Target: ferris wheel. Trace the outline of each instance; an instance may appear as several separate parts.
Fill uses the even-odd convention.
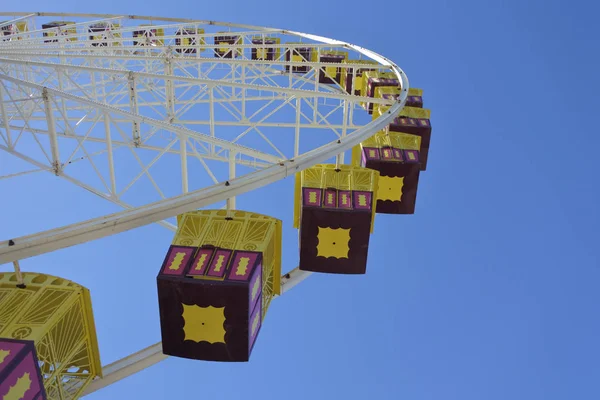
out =
[[[0,13],[0,115],[0,158],[16,157],[32,165],[32,170],[49,172],[124,209],[114,214],[0,242],[0,265],[12,266],[13,272],[0,273],[0,396],[10,393],[28,398],[70,399],[89,394],[171,356],[210,361],[248,361],[271,301],[314,273],[365,274],[368,244],[377,214],[414,214],[419,175],[426,167],[431,131],[429,110],[423,108],[422,90],[410,88],[406,74],[390,60],[369,50],[340,41],[287,30],[208,21],[141,16],[46,13]],[[154,223],[173,231],[173,242],[165,245],[165,260],[156,266],[162,342],[101,367],[89,291],[66,278],[24,271],[18,261]],[[281,220],[236,208],[235,197],[287,177],[295,177],[294,226],[299,229],[299,266],[281,266]]]

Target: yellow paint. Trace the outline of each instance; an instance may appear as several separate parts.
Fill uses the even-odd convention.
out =
[[[338,228],[335,229],[318,227],[318,233],[317,256],[341,258],[348,258],[349,251],[350,229]]]
[[[194,269],[198,271],[203,269],[204,266],[206,262],[207,258],[207,254],[205,253],[203,253],[198,260],[198,261]]]
[[[268,54],[268,53],[266,48],[258,48],[256,54],[258,59],[266,59]]]
[[[254,335],[256,332],[260,319],[260,313],[257,313],[254,318],[252,322],[251,335]]]
[[[416,158],[414,154],[415,153],[410,152],[412,153],[408,153],[408,158],[411,160],[416,160]]]
[[[309,195],[309,203],[313,204],[317,202],[317,193],[315,192],[310,192]]]
[[[0,350],[0,366],[10,354],[10,351],[4,350]]]
[[[175,271],[180,269],[181,265],[186,254],[182,252],[177,252],[171,263],[168,268],[170,270],[175,270]]]
[[[254,284],[252,288],[252,294],[251,296],[252,302],[255,300],[258,293],[258,291],[260,287],[260,279],[257,279]]]
[[[404,116],[409,118],[422,119],[430,119],[431,115],[431,113],[430,109],[421,108],[415,107],[404,107],[400,112],[400,116]]]
[[[327,199],[327,203],[329,204],[333,203],[334,199],[333,200],[333,195],[332,193],[328,193],[327,196],[328,196]]]
[[[297,54],[293,54],[292,57],[292,61],[295,62],[302,62],[306,61],[302,55]]]
[[[244,276],[247,272],[249,261],[250,259],[247,257],[241,257],[235,272],[236,276]]]
[[[341,196],[341,200],[343,205],[346,206],[350,203],[349,202],[348,195],[344,193]]]
[[[396,177],[380,176],[379,182],[379,186],[377,195],[378,199],[382,200],[401,201],[404,177]]]
[[[225,54],[230,50],[229,47],[220,47],[219,50],[221,53]],[[218,45],[221,46],[229,46],[229,43],[227,42],[219,42]]]
[[[197,342],[205,341],[209,343],[225,343],[225,330],[224,326],[225,318],[224,311],[225,307],[202,307],[195,305],[189,305],[183,304],[183,310],[184,326],[183,328],[185,336],[184,340],[189,340]]]
[[[325,69],[325,73],[327,74],[329,78],[335,79],[337,74],[337,67],[326,67]]]
[[[359,194],[358,198],[358,202],[360,206],[365,207],[363,206],[367,206],[366,199],[366,195],[362,194]]]
[[[220,272],[223,265],[224,260],[225,256],[223,255],[219,255],[217,259],[216,264],[214,270],[214,272]]]
[[[19,400],[23,399],[26,393],[31,387],[32,382],[29,373],[23,373],[25,374],[18,379],[15,385],[10,388],[7,394],[3,396],[3,400]]]

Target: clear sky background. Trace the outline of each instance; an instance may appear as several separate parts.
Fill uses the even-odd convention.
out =
[[[306,0],[302,2],[260,1],[154,2],[137,0],[96,2],[31,0],[1,3],[5,11],[50,11],[136,14],[207,19],[278,27],[331,37],[369,48],[395,61],[406,71],[413,86],[424,88],[426,106],[432,110],[433,135],[428,169],[421,177],[415,216],[378,216],[369,251],[367,276],[314,276],[272,303],[249,363],[208,363],[172,358],[88,397],[92,400],[117,399],[266,399],[549,400],[596,400],[600,398],[600,316],[599,203],[597,150],[600,145],[598,47],[600,30],[596,17],[600,8],[591,1],[451,1],[377,2]],[[173,234],[157,224],[24,261],[23,270],[50,273],[76,281],[91,289],[103,363],[109,363],[160,340],[155,277]],[[50,175],[37,174],[0,182],[0,238],[6,239],[117,211],[116,207]],[[284,220],[284,269],[297,265],[297,233],[292,227],[292,179],[287,180],[239,198],[237,207],[269,214]],[[0,168],[19,164],[5,154],[0,154]]]

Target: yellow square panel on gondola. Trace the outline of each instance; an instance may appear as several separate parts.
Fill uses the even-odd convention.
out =
[[[163,348],[165,354],[186,358],[217,361],[248,361],[253,346],[272,298],[281,292],[281,221],[271,217],[243,211],[203,210],[178,215],[178,229],[163,262],[157,279]],[[224,327],[223,318],[227,321]]]
[[[328,273],[355,274],[365,274],[366,268],[368,245],[374,222],[374,208],[377,200],[376,193],[378,186],[379,173],[375,170],[347,165],[321,164],[302,171],[296,175],[294,226],[300,229],[300,270]]]
[[[316,61],[316,53],[315,49],[309,46],[305,43],[297,42],[289,42],[285,44],[296,45],[305,45],[301,46],[288,47],[285,51],[285,60],[295,62],[309,62]],[[311,70],[311,66],[292,66],[291,71],[295,73],[305,73]],[[290,71],[290,65],[286,65],[285,69],[286,73]]]
[[[164,43],[164,29],[160,28],[150,25],[140,25],[138,30],[133,31],[133,46],[162,46]]]
[[[120,31],[120,24],[117,23],[101,22],[90,25],[88,29],[89,34],[89,39],[92,43],[91,42],[91,46],[95,47],[112,46],[120,46],[121,42],[120,40],[115,41],[114,39],[121,39],[122,35]]]
[[[17,277],[15,273],[0,273],[0,338],[9,338],[21,341],[34,341],[40,368],[47,394],[49,399],[58,399],[57,390],[61,392],[63,398],[75,399],[80,397],[91,382],[97,377],[103,376],[89,290],[69,280],[40,273],[23,273],[23,286],[17,287]],[[1,386],[4,379],[0,379]]]
[[[335,66],[326,66],[325,68],[321,67],[319,73],[319,83],[326,84],[342,83],[342,72],[343,68]],[[328,63],[343,63],[348,57],[348,52],[342,51],[335,51],[331,50],[321,49],[319,53],[319,62]]]
[[[62,40],[71,41],[77,41],[77,29],[74,22],[70,21],[54,21],[42,25],[43,32],[43,36],[49,38],[55,38],[53,39],[48,39],[44,41],[45,43],[58,42],[60,37],[66,37]]]
[[[243,44],[243,39],[240,35],[236,35],[230,32],[218,32],[218,35],[214,37],[214,43],[217,47],[214,49],[214,53],[215,57],[222,58],[235,58],[240,57],[243,53],[243,49],[235,46]]]
[[[346,67],[342,69],[342,74],[341,79],[347,92],[358,96],[363,96],[363,80],[364,72],[369,71],[376,71],[381,65],[373,60],[346,60],[343,62],[347,63],[372,64],[373,68],[372,69],[366,68],[360,68],[354,69],[351,67]]]
[[[201,28],[197,28],[192,26],[188,26],[177,30],[176,35],[175,42],[176,46],[176,52],[184,54],[195,54],[204,51],[204,47],[206,43],[204,36],[198,36],[205,34],[205,30]]]
[[[269,60],[271,61],[279,59],[281,55],[280,38],[276,37],[267,37],[257,36],[253,37],[251,41],[253,45],[260,45],[266,47],[253,47],[251,50],[251,58],[254,60]]]

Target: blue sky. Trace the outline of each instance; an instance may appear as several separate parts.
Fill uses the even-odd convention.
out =
[[[272,26],[332,37],[369,48],[395,61],[406,71],[413,86],[425,88],[425,105],[432,110],[433,135],[428,170],[421,177],[415,216],[378,216],[369,251],[368,273],[364,276],[314,276],[272,303],[249,364],[204,363],[172,358],[87,398],[91,400],[114,399],[252,398],[273,399],[408,399],[412,400],[599,399],[600,328],[598,283],[600,276],[597,148],[600,144],[597,122],[599,80],[597,7],[592,2],[558,1],[449,2],[445,1],[397,2],[375,6],[355,1],[329,3],[311,0],[290,4],[268,0],[257,2],[151,2],[137,0],[88,4],[72,1],[45,2],[30,0],[25,11],[58,11],[164,15]],[[22,269],[63,276],[91,288],[103,363],[109,363],[160,340],[155,277],[172,235],[161,226],[151,226],[24,261]],[[5,239],[117,211],[112,205],[52,176],[34,175],[0,182],[2,217],[0,237]],[[291,226],[293,182],[289,179],[239,198],[237,207],[270,214],[285,221],[284,269],[297,265],[297,235]],[[7,12],[24,9],[15,2],[2,5]],[[0,153],[0,166],[17,162]]]

